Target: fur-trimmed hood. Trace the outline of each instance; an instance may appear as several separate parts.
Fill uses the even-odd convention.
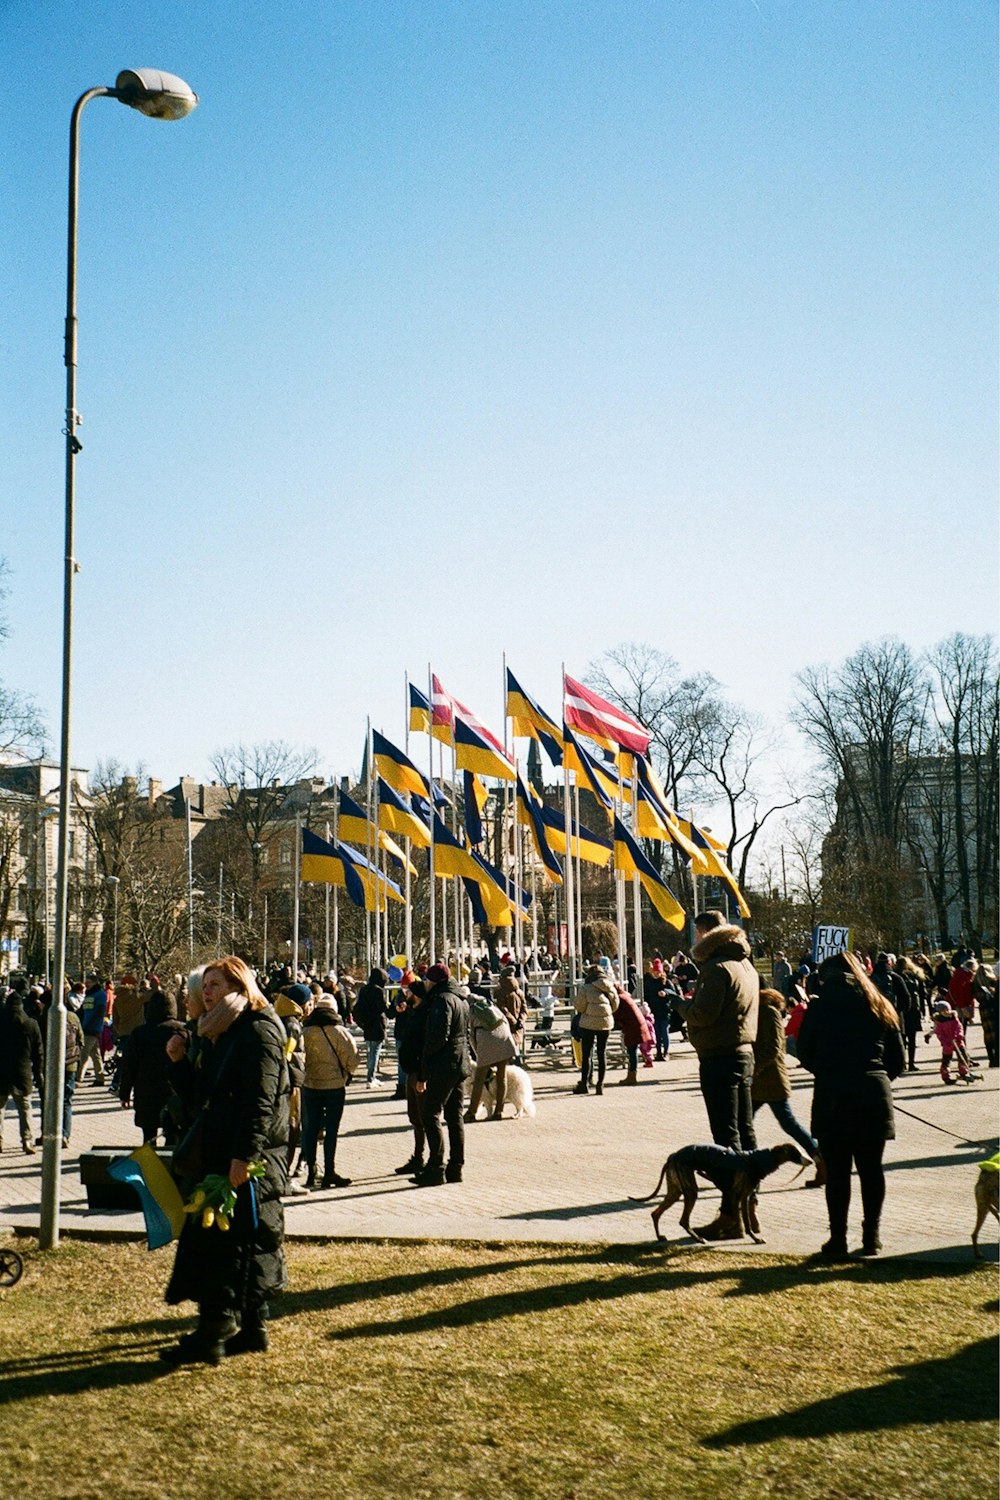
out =
[[[732,959],[751,958],[751,949],[744,930],[736,925],[728,924],[711,930],[697,942],[692,951],[692,956],[696,964],[701,965],[713,958]]]

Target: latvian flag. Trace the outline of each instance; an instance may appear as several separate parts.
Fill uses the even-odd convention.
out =
[[[590,689],[566,675],[564,681],[565,719],[567,724],[603,744],[617,745],[635,754],[646,755],[650,737],[640,724],[621,709],[603,699]]]

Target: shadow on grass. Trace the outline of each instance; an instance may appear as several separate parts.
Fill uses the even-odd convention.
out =
[[[882,1384],[853,1389],[781,1415],[742,1423],[702,1440],[702,1446],[714,1449],[765,1444],[780,1440],[801,1440],[857,1432],[870,1432],[909,1426],[931,1426],[945,1422],[995,1422],[999,1394],[995,1340],[986,1338],[967,1345],[953,1355],[894,1368],[890,1379]]]
[[[162,1377],[168,1368],[155,1357],[163,1342],[159,1341],[143,1344],[101,1345],[90,1348],[43,1353],[11,1360],[0,1360],[0,1406],[41,1397],[47,1398],[145,1385]],[[115,1357],[127,1348],[130,1358]],[[169,1331],[177,1330],[175,1322]]]
[[[415,1335],[446,1329],[485,1325],[514,1316],[523,1316],[631,1297],[700,1288],[717,1281],[726,1297],[766,1296],[773,1292],[809,1293],[839,1279],[862,1286],[928,1280],[941,1276],[976,1274],[975,1264],[960,1268],[908,1261],[833,1265],[817,1260],[785,1265],[740,1265],[724,1254],[707,1267],[702,1258],[713,1253],[700,1245],[652,1245],[584,1248],[547,1259],[541,1267],[565,1266],[566,1279],[457,1301],[450,1305],[352,1324],[327,1335],[333,1342]],[[347,1308],[354,1304],[408,1296],[450,1284],[458,1288],[476,1280],[540,1266],[536,1256],[447,1269],[438,1276],[426,1270],[367,1281],[358,1280],[283,1296],[273,1309],[277,1318]],[[588,1266],[606,1270],[621,1266],[620,1274],[586,1275]]]

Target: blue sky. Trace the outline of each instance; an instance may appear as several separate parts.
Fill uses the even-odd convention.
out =
[[[78,513],[74,760],[142,760],[155,775],[205,774],[219,745],[275,737],[316,745],[325,771],[357,767],[366,717],[401,740],[404,672],[425,679],[427,664],[486,721],[500,725],[502,652],[527,689],[557,712],[560,662],[576,676],[607,646],[642,640],[720,678],[734,697],[780,720],[797,670],[891,631],[922,648],[952,631],[996,628],[997,16],[982,0],[726,0],[594,3],[259,3],[89,4],[0,2],[0,39],[9,77],[0,181],[4,204],[0,486],[13,634],[0,660],[5,679],[38,695],[57,739],[61,617],[66,154],[70,108],[80,92],[132,65],[182,74],[203,99],[189,120],[168,126],[99,99],[84,114],[81,187]]]

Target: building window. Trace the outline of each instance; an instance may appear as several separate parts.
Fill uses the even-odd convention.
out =
[[[280,850],[280,863],[283,865],[290,865],[292,862],[292,851],[290,845],[282,844]]]

